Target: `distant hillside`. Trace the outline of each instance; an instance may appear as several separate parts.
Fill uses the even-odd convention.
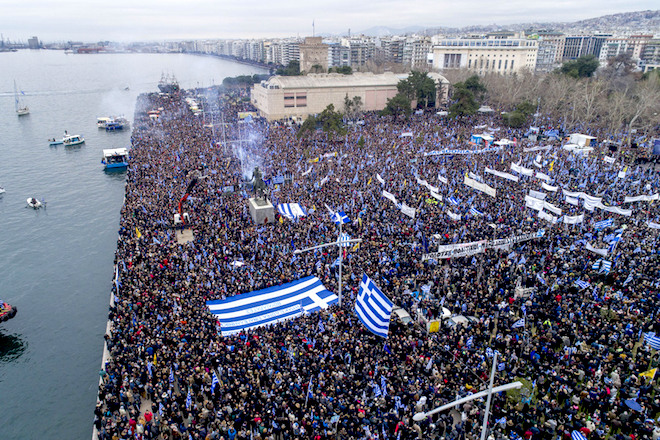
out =
[[[425,29],[422,33],[427,35],[442,34],[446,35],[472,33],[482,33],[503,30],[519,31],[533,29],[549,29],[569,33],[630,31],[638,33],[660,34],[660,10],[648,10],[644,11],[627,12],[587,19],[574,22],[539,22],[504,25],[471,26],[460,28],[450,28],[442,27]]]
[[[361,35],[376,37],[382,37],[396,35],[401,35],[417,33],[424,30],[424,28],[420,26],[411,26],[399,29],[382,26],[375,26],[357,33]]]

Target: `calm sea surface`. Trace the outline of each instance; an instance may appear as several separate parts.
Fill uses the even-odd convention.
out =
[[[208,57],[162,54],[68,55],[60,51],[26,51],[0,54],[0,185],[7,190],[0,198],[0,299],[19,307],[15,318],[0,325],[0,439],[90,439],[110,292],[120,210],[124,194],[125,173],[105,173],[100,162],[103,149],[130,146],[130,131],[106,132],[96,127],[96,117],[123,114],[132,121],[137,94],[156,90],[162,72],[174,74],[183,88],[221,84],[223,77],[264,72],[257,68]],[[62,136],[65,129],[71,134],[82,134],[87,142],[77,147],[49,147],[47,139]],[[18,117],[14,110],[13,80],[25,93],[24,100],[31,112],[29,116]],[[36,211],[26,207],[26,199],[33,196],[47,201],[47,209]]]

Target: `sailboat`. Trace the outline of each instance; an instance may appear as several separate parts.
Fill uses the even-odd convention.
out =
[[[15,107],[15,110],[18,116],[22,116],[27,115],[29,114],[29,110],[28,106],[21,102],[16,85],[16,83],[14,80]],[[21,90],[21,94],[25,94],[22,92]]]

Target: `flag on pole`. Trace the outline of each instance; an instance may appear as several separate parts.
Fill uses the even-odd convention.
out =
[[[607,227],[608,227],[612,226],[613,222],[612,218],[607,220],[605,220],[597,222],[594,224],[594,228],[597,230],[601,230]]]
[[[382,391],[383,396],[387,396],[387,386],[385,377],[381,374],[381,385],[380,387]]]
[[[188,391],[186,401],[186,408],[189,410],[192,404],[192,398],[191,393],[189,388]]]
[[[480,211],[473,207],[470,207],[470,214],[472,214],[474,216],[482,216],[484,215],[483,212]]]
[[[524,303],[521,307],[521,309],[524,315],[526,316],[527,310],[526,306]]]
[[[511,328],[515,328],[524,327],[525,323],[525,319],[523,318],[521,318],[512,325]]]
[[[142,237],[142,234],[141,233],[137,227],[135,227],[136,235],[138,239]]]
[[[389,323],[392,310],[393,304],[365,273],[361,282],[355,305],[356,314],[365,327],[370,331],[375,334],[382,337],[387,338],[389,329]]]
[[[169,382],[172,383],[175,381],[175,380],[172,368],[170,366]]]
[[[585,281],[580,280],[576,280],[575,283],[576,285],[582,289],[588,288],[590,285],[590,283]]]
[[[325,328],[322,320],[320,320],[318,326],[318,331],[319,333],[323,333],[325,330]]]
[[[337,211],[331,215],[333,222],[337,225],[343,224],[350,223],[350,219],[347,216],[343,211]]]
[[[473,346],[473,336],[471,336],[467,339],[466,346],[467,348],[468,346],[468,348]]]
[[[598,270],[601,263],[602,259],[599,259],[595,261],[592,266],[592,270]]]
[[[653,380],[657,371],[657,368],[653,368],[653,369],[647,371],[639,374],[639,376],[646,377],[650,379],[650,381],[654,381]]]
[[[602,260],[601,265],[599,272],[599,273],[603,273],[608,274],[611,270],[612,266],[612,262],[607,260]]]

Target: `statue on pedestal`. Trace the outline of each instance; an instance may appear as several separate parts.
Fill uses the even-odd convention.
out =
[[[258,167],[254,169],[252,182],[255,193],[255,201],[266,202],[266,197],[267,189],[265,184],[262,178],[262,174]]]

